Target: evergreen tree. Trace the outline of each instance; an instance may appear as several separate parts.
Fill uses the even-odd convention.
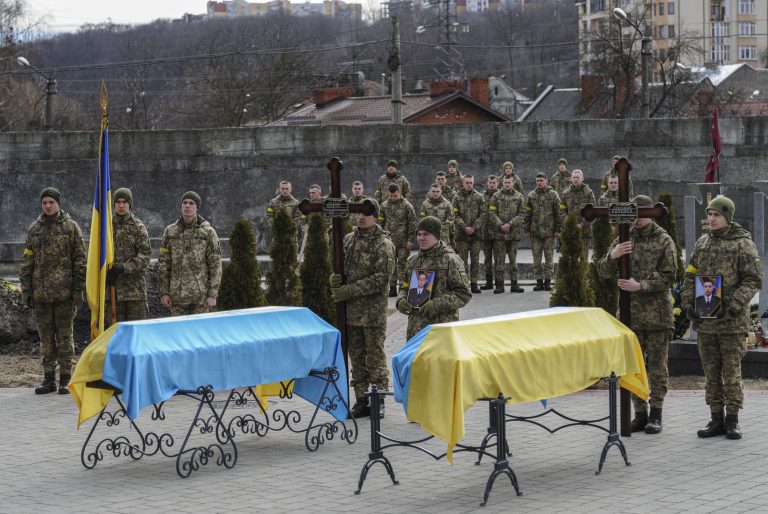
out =
[[[229,265],[223,269],[220,289],[217,301],[219,310],[229,310],[243,308],[260,307],[267,304],[261,284],[261,275],[256,256],[256,242],[255,235],[250,223],[244,219],[239,219],[235,224],[229,239],[231,253]]]
[[[278,209],[274,214],[272,229],[272,240],[269,252],[271,261],[267,275],[267,290],[266,297],[269,305],[290,306],[301,306],[301,284],[297,275],[298,262],[297,231],[296,225],[289,214],[284,209]]]
[[[561,243],[560,250],[561,255],[558,264],[555,287],[550,298],[550,306],[572,306],[583,307],[595,305],[594,293],[587,282],[587,273],[588,269],[581,232],[577,227],[578,222],[575,214],[569,214],[566,219],[562,230],[560,239]]]
[[[667,192],[662,192],[658,198],[658,202],[663,203],[667,208],[668,212],[667,216],[655,221],[670,235],[674,242],[677,253],[677,269],[676,282],[682,282],[685,272],[684,263],[682,255],[682,249],[679,243],[678,238],[675,215],[672,202],[672,195]]]
[[[589,268],[590,285],[595,295],[595,306],[602,308],[614,317],[617,313],[618,305],[619,291],[615,280],[611,279],[601,279],[597,272],[597,264],[607,253],[611,243],[614,238],[611,225],[607,217],[601,217],[594,220],[592,224],[593,246],[593,253]]]
[[[309,218],[307,239],[304,254],[304,259],[300,266],[300,277],[302,285],[302,304],[314,312],[330,324],[335,324],[335,305],[332,299],[328,280],[332,271],[327,232],[328,224],[321,214],[312,214]]]

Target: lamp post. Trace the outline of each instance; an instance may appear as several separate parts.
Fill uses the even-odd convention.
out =
[[[620,8],[614,8],[612,12],[617,19],[626,21],[631,26],[641,35],[641,74],[642,114],[644,118],[650,117],[650,94],[648,85],[649,81],[650,65],[650,59],[652,55],[652,38],[644,33],[639,26],[630,20],[626,12]]]
[[[55,79],[51,78],[35,67],[23,56],[18,56],[16,59],[19,65],[30,68],[46,79],[46,93],[45,116],[44,130],[48,131],[51,129],[52,113],[52,105],[53,95],[57,94],[56,87],[57,83]]]

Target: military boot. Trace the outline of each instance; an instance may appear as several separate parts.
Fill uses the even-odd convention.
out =
[[[60,373],[60,380],[58,388],[58,394],[62,395],[65,394],[69,394],[69,391],[67,387],[70,381],[71,375],[69,374]]]
[[[543,291],[544,289],[544,280],[542,279],[537,279],[537,284],[533,289],[533,291]]]
[[[547,291],[551,291],[551,279],[548,278],[544,280],[544,290]]]
[[[45,394],[57,391],[55,380],[55,372],[45,372],[43,380],[39,386],[34,389],[35,394]]]
[[[369,400],[366,396],[356,401],[355,405],[352,407],[351,412],[352,417],[357,418],[361,418],[370,416],[370,409]]]
[[[471,283],[471,292],[474,294],[481,294],[482,292],[480,288],[478,287],[477,283]]]
[[[645,426],[645,434],[659,434],[662,430],[662,409],[655,407],[650,407],[650,412],[647,423]]]
[[[396,297],[398,294],[396,286],[391,286],[389,290],[389,297]]]
[[[643,411],[636,411],[635,416],[631,423],[631,432],[641,432],[645,430],[646,425],[648,421],[648,416],[647,412]]]
[[[485,290],[489,290],[494,288],[494,283],[493,276],[490,274],[486,274],[486,283],[479,289]]]
[[[495,284],[496,286],[494,290],[494,294],[499,294],[504,292],[505,290],[505,285],[503,277],[501,278],[496,277]]]
[[[727,439],[742,439],[742,434],[738,421],[738,414],[727,414],[724,421]]]
[[[519,286],[517,281],[513,281],[511,282],[510,291],[512,293],[523,293],[524,289],[523,288]]]
[[[726,434],[726,430],[724,422],[724,415],[723,410],[711,413],[711,420],[704,429],[697,430],[698,437],[704,438],[708,438]]]

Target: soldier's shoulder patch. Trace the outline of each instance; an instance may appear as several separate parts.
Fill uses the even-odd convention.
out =
[[[459,209],[458,207],[454,207],[453,210],[454,213],[459,213]]]
[[[691,264],[689,264],[686,270],[687,273],[695,274],[699,272],[698,268],[697,268]]]
[[[32,249],[26,248],[24,251],[24,255],[33,255],[34,253]]]
[[[532,209],[529,205],[525,205],[525,210],[531,212],[532,210]]]
[[[160,253],[168,253],[169,251],[170,250],[166,247],[161,247],[160,249]]]
[[[267,210],[268,213],[270,213],[274,212],[274,209],[270,207],[268,207]]]
[[[419,215],[421,219],[422,218],[423,218],[427,216],[426,212],[424,211],[420,211]]]
[[[381,222],[385,220],[385,217],[383,216],[379,216],[378,215],[377,220]]]
[[[567,205],[563,203],[560,203],[560,208],[565,210],[567,209]]]
[[[489,208],[489,210],[493,211],[497,211],[498,210],[496,205],[491,205]]]

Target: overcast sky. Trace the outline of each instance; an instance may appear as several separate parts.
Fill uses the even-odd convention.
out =
[[[102,23],[111,18],[113,23],[126,24],[138,24],[147,23],[159,18],[179,18],[186,12],[197,14],[205,13],[206,7],[206,0],[51,0],[26,0],[30,18],[36,19],[46,15],[49,29],[54,32],[66,32],[75,30],[84,23]]]

